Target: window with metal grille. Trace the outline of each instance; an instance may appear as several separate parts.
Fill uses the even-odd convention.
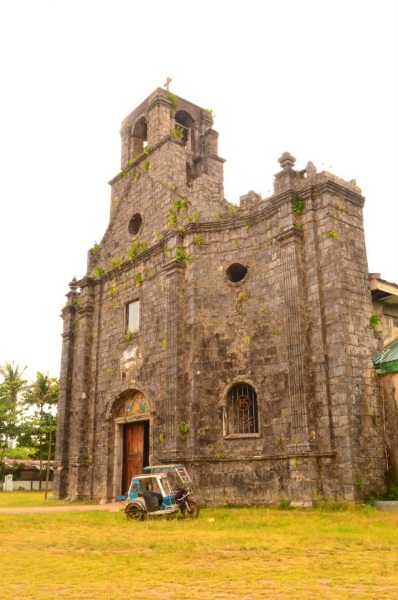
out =
[[[227,420],[226,427],[227,435],[242,434],[240,435],[254,434],[258,434],[258,423],[257,396],[255,390],[250,384],[240,383],[235,385],[229,390],[227,398]]]

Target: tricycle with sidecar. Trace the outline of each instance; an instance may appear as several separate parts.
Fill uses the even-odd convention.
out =
[[[127,502],[125,513],[128,519],[143,520],[149,517],[164,517],[173,515],[180,511],[186,519],[199,517],[199,507],[197,503],[191,496],[191,489],[189,485],[192,481],[184,465],[161,465],[144,467],[142,474],[133,476],[127,495],[118,498]]]

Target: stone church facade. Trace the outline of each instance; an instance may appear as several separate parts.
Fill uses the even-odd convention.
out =
[[[295,159],[288,153],[282,154],[272,196],[265,199],[253,192],[241,197],[239,208],[223,199],[223,159],[218,156],[218,138],[210,112],[159,88],[122,122],[122,170],[111,182],[110,223],[101,242],[89,251],[87,273],[80,281],[72,280],[62,316],[64,321],[56,460],[55,492],[58,497],[108,499],[126,491],[131,476],[148,464],[184,463],[194,478],[196,496],[206,504],[239,503],[276,503],[284,498],[298,504],[310,504],[318,499],[355,501],[383,486],[385,475],[382,406],[372,359],[381,349],[371,318],[373,311],[369,286],[362,211],[365,200],[355,182],[347,182],[308,163],[306,169],[295,170]]]

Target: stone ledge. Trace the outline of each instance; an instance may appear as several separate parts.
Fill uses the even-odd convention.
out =
[[[375,506],[378,510],[385,511],[398,511],[398,501],[376,501]]]

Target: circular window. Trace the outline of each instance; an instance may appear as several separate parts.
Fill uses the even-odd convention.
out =
[[[136,235],[139,231],[141,227],[142,223],[142,218],[140,214],[136,213],[131,219],[129,223],[128,230],[131,235]]]
[[[226,271],[226,275],[228,280],[233,283],[237,283],[243,280],[245,277],[247,273],[247,267],[239,263],[233,263],[228,267]]]

